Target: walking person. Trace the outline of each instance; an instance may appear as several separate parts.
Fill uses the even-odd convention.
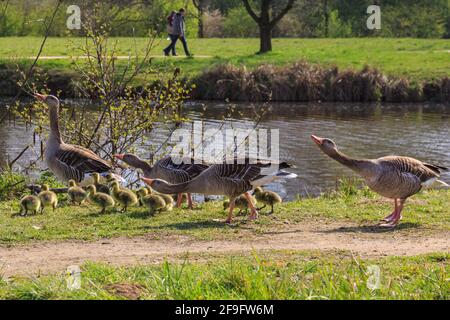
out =
[[[166,48],[164,49],[164,53],[167,57],[168,56],[173,47],[177,46],[176,45],[177,40],[180,39],[183,45],[183,46],[186,56],[191,56],[190,52],[189,52],[185,35],[185,11],[182,7],[179,11],[175,16],[173,22],[173,35],[177,37],[175,38],[176,37],[171,38],[172,40],[171,44]]]
[[[178,36],[174,34],[174,22],[176,14],[176,11],[172,11],[168,17],[167,18],[167,30],[169,38],[171,42],[171,46],[173,42],[174,44],[171,48],[172,54],[173,56],[177,56],[176,52],[176,48],[175,44],[178,38]],[[164,50],[164,55],[166,56],[170,55],[168,53],[169,51]]]

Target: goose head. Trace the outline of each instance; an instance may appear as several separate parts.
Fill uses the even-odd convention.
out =
[[[311,138],[316,145],[321,149],[321,151],[330,156],[336,155],[338,152],[335,142],[330,139],[326,138],[322,138],[311,134]]]
[[[59,109],[60,103],[59,99],[55,96],[51,95],[44,95],[37,93],[36,93],[33,95],[37,98],[36,99],[45,103],[50,107],[52,107],[56,109],[57,110]]]
[[[89,185],[86,189],[89,194],[94,194],[96,193],[96,189],[95,185]]]
[[[168,188],[170,188],[170,183],[169,185],[166,181],[159,179],[141,178],[141,180],[151,188],[160,192],[159,190],[164,190]],[[163,191],[162,193],[164,193]]]
[[[120,190],[120,186],[118,181],[113,181],[110,185],[110,189],[111,189],[115,192],[119,191]]]
[[[69,179],[69,187],[76,187],[76,184],[75,180],[71,179],[70,181]]]
[[[142,169],[144,168],[148,169],[152,169],[151,168],[146,161],[133,154],[127,153],[123,154],[115,154],[114,157],[124,162],[128,165],[134,168],[138,168]]]

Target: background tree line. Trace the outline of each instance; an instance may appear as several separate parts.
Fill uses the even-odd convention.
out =
[[[450,38],[449,0],[319,0],[295,0],[292,7],[273,28],[272,33],[273,37],[306,37],[310,38],[329,37],[361,37],[370,36],[393,37]],[[111,36],[146,36],[150,28],[164,36],[166,31],[166,18],[170,11],[184,7],[188,9],[187,21],[188,37],[258,37],[260,31],[257,24],[246,9],[242,0],[138,0],[128,1],[102,1],[106,13],[104,17],[113,20],[111,31]],[[0,36],[16,36],[41,35],[45,27],[43,18],[51,12],[58,0],[0,0]],[[51,36],[67,36],[66,22],[68,15],[65,9],[75,2],[82,8],[82,14],[88,14],[90,6],[98,1],[83,0],[79,1],[64,1],[68,4],[58,14],[50,32]],[[367,7],[372,4],[382,5],[382,30],[374,31],[366,29]],[[277,6],[283,8],[290,0],[273,0],[271,10],[275,11]],[[257,12],[264,0],[249,0],[249,3]]]

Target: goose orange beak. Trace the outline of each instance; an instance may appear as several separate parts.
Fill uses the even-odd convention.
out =
[[[314,142],[315,143],[320,146],[321,145],[323,144],[323,140],[325,139],[315,136],[316,135],[311,135],[311,137]]]
[[[124,154],[115,154],[114,157],[118,159],[123,160],[124,156]]]
[[[145,182],[147,185],[151,186],[154,180],[154,179],[145,178],[141,178],[141,180]]]
[[[40,93],[35,93],[34,95],[36,99],[38,99],[40,101],[44,101],[47,97],[46,95],[38,94]]]

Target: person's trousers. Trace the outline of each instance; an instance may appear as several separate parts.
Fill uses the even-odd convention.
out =
[[[181,38],[180,36],[181,43],[182,41],[183,46],[186,56],[189,56],[190,55],[187,44],[186,38],[183,35]]]
[[[168,47],[167,46],[164,50],[166,54],[168,54],[171,50],[173,55],[176,55],[176,43],[178,39],[179,36],[177,35],[169,34],[169,39],[170,37],[171,42]]]
[[[166,48],[164,50],[166,53],[167,55],[172,49],[172,53],[175,54],[174,52],[176,45],[177,40],[180,39],[183,45],[184,50],[186,55],[188,56],[190,55],[185,37],[181,37],[178,35],[169,35],[171,39],[171,44]]]

